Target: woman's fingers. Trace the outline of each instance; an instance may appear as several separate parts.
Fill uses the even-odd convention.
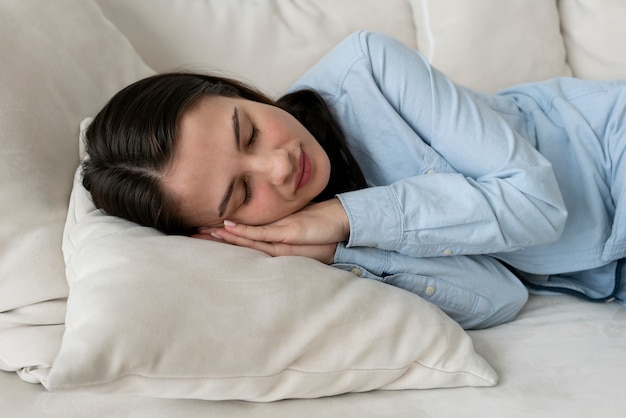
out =
[[[233,234],[224,229],[220,229],[211,233],[211,237],[215,240],[225,242],[234,245],[255,249],[266,253],[273,256],[280,255],[290,255],[288,254],[281,254],[277,249],[277,244],[254,240]]]
[[[302,256],[314,259],[329,264],[333,262],[336,249],[336,243],[332,244],[316,245],[297,245],[256,241],[230,233],[224,229],[219,229],[206,234],[196,234],[193,237],[231,244],[261,251],[271,256]]]
[[[271,242],[291,242],[288,238],[289,230],[289,226],[282,226],[273,224],[269,225],[255,226],[251,226],[242,224],[238,224],[228,221],[224,221],[224,229],[233,234],[238,236],[247,238],[254,241]]]

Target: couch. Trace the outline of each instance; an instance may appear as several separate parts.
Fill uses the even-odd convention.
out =
[[[0,209],[0,415],[10,417],[62,416],[307,417],[418,417],[553,417],[622,416],[626,378],[626,308],[614,302],[595,304],[564,295],[534,294],[515,321],[491,329],[464,332],[433,307],[416,296],[299,258],[273,259],[242,248],[238,253],[219,244],[163,235],[99,213],[80,186],[80,130],[114,92],[133,81],[157,72],[179,70],[208,71],[249,81],[276,97],[332,46],[357,29],[387,33],[423,53],[436,66],[460,84],[489,93],[516,83],[566,76],[594,79],[626,78],[626,3],[619,0],[190,0],[3,0],[0,4],[0,57],[2,64],[0,107]],[[185,253],[163,252],[169,244]]]

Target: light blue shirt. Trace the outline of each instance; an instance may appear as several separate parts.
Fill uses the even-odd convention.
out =
[[[350,221],[350,240],[338,246],[334,265],[371,278],[395,284],[433,301],[467,328],[495,325],[516,316],[507,306],[522,307],[527,295],[510,271],[495,260],[504,261],[524,277],[546,286],[567,287],[595,298],[610,295],[615,284],[615,262],[626,254],[626,217],[620,197],[626,173],[622,163],[626,141],[626,82],[591,82],[565,78],[518,86],[494,95],[481,94],[459,86],[431,66],[423,56],[386,35],[360,31],[347,38],[295,83],[291,90],[312,88],[322,95],[342,125],[348,144],[370,188],[338,195]]]

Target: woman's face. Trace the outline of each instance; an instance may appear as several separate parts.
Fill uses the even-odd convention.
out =
[[[303,208],[324,189],[328,182],[330,173],[330,164],[326,153],[306,128],[287,112],[276,107],[244,99],[216,96],[203,98],[181,118],[174,158],[164,177],[164,186],[180,204],[183,218],[197,227],[222,225],[225,219],[249,225],[260,225],[272,222]]]

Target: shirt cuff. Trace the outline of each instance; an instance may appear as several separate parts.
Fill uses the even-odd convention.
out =
[[[350,266],[353,267],[359,266],[365,268],[369,274],[369,275],[363,275],[359,274],[359,277],[364,277],[380,279],[388,265],[388,252],[372,248],[363,247],[357,248],[347,248],[344,243],[338,243],[334,258],[334,265]],[[375,276],[373,277],[369,277],[370,274]]]
[[[402,234],[402,214],[395,194],[390,186],[380,186],[339,194],[337,195],[348,217],[350,225],[350,235],[346,247],[371,247],[394,251],[401,242]]]

